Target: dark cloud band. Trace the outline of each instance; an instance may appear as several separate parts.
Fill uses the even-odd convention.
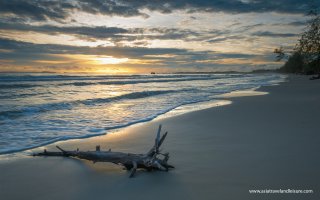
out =
[[[114,15],[127,17],[138,16],[148,17],[148,14],[142,12],[143,9],[147,9],[151,11],[156,11],[164,13],[171,13],[176,10],[184,10],[188,12],[226,12],[230,13],[267,12],[292,13],[305,13],[306,9],[308,6],[308,2],[297,0],[283,0],[279,1],[259,0],[250,1],[232,0],[225,1],[223,0],[174,0],[163,0],[159,1],[147,0],[82,0],[78,1],[72,0],[53,0],[49,1],[29,0],[0,0],[0,12],[3,14],[13,14],[19,17],[25,18],[29,18],[33,20],[41,21],[49,19],[60,21],[65,19],[70,16],[70,13],[77,11],[88,13],[114,16]]]

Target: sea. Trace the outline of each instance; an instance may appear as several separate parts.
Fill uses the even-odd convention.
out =
[[[174,110],[179,110],[175,113],[181,114],[213,105],[221,100],[220,95],[234,91],[253,89],[261,86],[274,85],[286,80],[284,75],[271,73],[263,74],[224,73],[212,74],[152,74],[130,75],[65,74],[33,73],[1,73],[0,78],[0,154],[7,154],[21,151],[41,146],[58,141],[80,138],[85,138],[105,134],[110,131],[138,123],[149,121]]]

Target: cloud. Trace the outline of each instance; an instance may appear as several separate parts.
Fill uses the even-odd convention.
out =
[[[213,30],[205,31],[196,31],[188,29],[168,28],[125,28],[115,27],[97,26],[93,27],[87,26],[56,26],[48,25],[34,26],[29,24],[21,23],[8,23],[0,21],[0,30],[15,31],[20,31],[24,32],[29,31],[48,34],[51,35],[63,34],[67,34],[72,35],[84,40],[93,41],[99,39],[107,39],[112,42],[117,43],[125,42],[130,41],[134,41],[138,44],[146,44],[146,41],[153,40],[173,40],[196,41],[203,41],[230,33],[230,31]]]
[[[306,21],[305,20],[303,21],[296,21],[288,23],[287,25],[296,26],[306,26]]]
[[[130,14],[132,9],[140,10],[143,9],[147,9],[153,11],[158,11],[164,13],[170,13],[176,10],[185,10],[189,12],[220,12],[237,13],[260,12],[269,12],[292,13],[305,13],[305,9],[308,2],[302,2],[299,0],[285,0],[279,1],[259,0],[249,1],[231,0],[227,1],[219,0],[179,0],[175,1],[169,0],[156,1],[148,0],[134,0],[128,1],[124,0],[112,1],[107,1],[89,0],[85,0],[86,4],[96,8],[102,13],[108,14],[108,8],[114,6],[122,5],[122,11],[128,10],[125,14]],[[121,12],[121,9],[117,10]]]
[[[298,34],[288,33],[278,33],[267,31],[260,31],[252,33],[252,36],[265,37],[296,37],[297,35]]]
[[[30,32],[42,33],[50,35],[71,35],[76,37],[81,40],[86,40],[90,42],[99,41],[103,41],[108,42],[117,46],[136,46],[145,47],[149,45],[151,41],[160,40],[178,40],[186,42],[198,42],[214,44],[215,43],[220,43],[232,40],[235,41],[248,41],[249,37],[247,36],[255,36],[250,39],[256,39],[256,37],[280,37],[284,38],[295,37],[298,35],[294,33],[280,33],[263,30],[265,25],[267,24],[259,23],[248,25],[240,26],[240,24],[234,25],[237,28],[224,29],[220,30],[216,29],[198,30],[187,28],[182,29],[178,28],[155,27],[153,28],[148,27],[142,28],[125,28],[117,27],[95,26],[65,26],[43,25],[37,25],[37,26],[24,23],[8,23],[0,21],[0,31],[5,30],[7,35],[10,35],[10,32],[19,31],[23,33],[32,31]],[[257,27],[259,31],[253,32]]]
[[[238,68],[240,66],[233,64],[237,60],[243,60],[246,64],[251,66],[251,60],[258,59],[256,58],[269,59],[263,55],[258,55],[235,53],[225,53],[210,51],[195,51],[183,49],[169,48],[152,48],[130,47],[84,47],[64,45],[60,45],[36,44],[0,38],[0,49],[7,49],[8,51],[0,54],[0,60],[13,60],[14,62],[9,63],[6,65],[17,66],[34,66],[33,69],[40,66],[42,71],[44,66],[50,66],[56,63],[59,69],[70,69],[70,66],[78,66],[86,57],[91,58],[102,56],[112,56],[116,58],[126,58],[135,62],[129,63],[121,64],[122,67],[140,68],[143,66],[152,68],[157,66],[168,69],[179,70],[201,69],[200,68],[208,70],[210,69],[214,70],[218,69],[222,71],[224,66],[230,67],[233,66]],[[84,69],[90,69],[91,65],[85,65]],[[0,67],[0,71],[9,68]],[[82,58],[80,63],[77,58]],[[73,57],[77,60],[72,60]]]
[[[148,17],[148,15],[144,13],[140,12],[139,8],[142,6],[142,0],[141,2],[133,0],[134,1],[124,1],[104,0],[81,0],[77,2],[76,6],[79,11],[95,14],[100,14],[114,16],[112,15],[117,15],[126,17],[135,16],[139,16]]]
[[[184,10],[188,12],[215,12],[238,13],[249,13],[254,12],[258,13],[265,12],[294,13],[305,13],[308,2],[297,0],[289,0],[275,1],[263,0],[247,1],[231,0],[227,1],[219,0],[178,0],[174,1],[170,0],[152,1],[154,0],[132,0],[128,1],[124,0],[81,0],[77,1],[73,0],[53,0],[49,1],[23,0],[2,0],[0,3],[0,12],[3,14],[12,14],[21,18],[27,18],[38,21],[44,21],[48,19],[59,21],[64,20],[69,17],[72,12],[81,12],[104,15],[129,17],[136,16],[149,17],[143,10],[157,11],[163,13],[171,13],[177,10]]]
[[[223,42],[229,40],[240,40],[246,38],[243,36],[227,36],[229,37],[225,37],[215,38],[207,41],[205,42],[214,43]]]
[[[0,38],[0,49],[5,49],[10,51],[0,54],[0,59],[5,59],[1,57],[9,56],[14,57],[19,60],[22,57],[16,57],[16,55],[36,55],[46,56],[48,54],[73,54],[96,55],[105,55],[119,57],[140,58],[146,55],[176,54],[183,54],[189,51],[183,49],[167,48],[154,48],[132,47],[104,47],[100,46],[96,47],[78,46],[60,45],[50,44],[36,44]]]
[[[171,67],[208,67],[219,66],[236,65],[250,65],[250,61],[260,56],[268,63],[270,58],[259,55],[254,55],[231,53],[222,53],[216,51],[239,52],[262,54],[271,49],[275,42],[269,38],[274,38],[277,42],[290,43],[303,24],[303,14],[308,9],[306,5],[309,1],[291,0],[274,1],[262,0],[231,0],[227,1],[219,0],[158,0],[50,0],[0,0],[0,36],[11,39],[0,39],[0,60],[13,60],[9,65],[39,62],[35,64],[49,62],[45,65],[56,65],[53,63],[61,63],[62,55],[86,55],[109,56],[142,60],[146,63]],[[150,19],[135,18],[131,19],[101,17],[100,15],[110,16],[131,17],[137,16],[146,18],[150,15]],[[94,25],[113,24],[109,26],[90,26],[91,22],[97,15],[97,20]],[[99,44],[116,45],[111,47],[101,46],[92,47]],[[77,46],[65,45],[66,43],[77,45],[90,45],[88,46]],[[35,44],[27,41],[33,41],[37,43],[52,43],[50,44]],[[128,64],[134,67],[138,66],[137,62]],[[161,18],[165,13],[172,13],[166,17]],[[189,20],[190,23],[182,24],[183,20]],[[78,66],[75,64],[70,62],[70,66]],[[92,15],[85,19],[88,13]],[[17,41],[19,37],[24,42]],[[156,48],[158,47],[173,47],[171,48]],[[259,45],[253,41],[260,41]]]
[[[122,34],[129,33],[129,30],[123,28],[115,27],[110,27],[100,26],[96,27],[82,26],[72,26],[66,27],[47,25],[37,26],[33,26],[28,24],[20,23],[10,23],[0,22],[0,30],[8,30],[25,31],[29,31],[50,34],[50,35],[61,34],[66,34],[84,36],[95,39],[96,38],[103,38],[101,39],[112,37],[117,37],[117,35]]]
[[[5,14],[13,14],[20,17],[21,18],[27,18],[38,21],[43,21],[49,19],[57,20],[57,21],[61,20],[66,19],[69,14],[69,12],[75,7],[70,3],[67,2],[69,1],[38,1],[18,0],[1,0],[0,3],[0,13]]]

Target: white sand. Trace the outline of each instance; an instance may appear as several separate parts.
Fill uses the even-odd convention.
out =
[[[66,149],[74,149],[78,146],[81,150],[94,149],[95,145],[100,144],[102,148],[128,152],[146,152],[152,145],[157,127],[161,123],[169,133],[163,148],[171,154],[170,163],[177,167],[169,172],[149,172],[139,171],[134,178],[128,179],[128,172],[115,165],[103,163],[94,164],[76,159],[60,158],[36,158],[20,159],[0,164],[0,200],[17,199],[133,199],[215,199],[219,200],[228,199],[319,199],[320,177],[320,133],[319,129],[320,119],[320,80],[310,81],[305,77],[290,76],[289,81],[278,86],[264,87],[258,90],[271,93],[270,94],[245,97],[230,96],[225,98],[233,100],[232,104],[194,112],[170,118],[156,120],[126,128],[119,132],[89,139],[62,142],[58,144]],[[314,189],[314,194],[249,194],[248,189]],[[53,148],[52,144],[48,148]]]

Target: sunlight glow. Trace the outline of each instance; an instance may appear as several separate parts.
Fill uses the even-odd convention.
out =
[[[97,61],[99,62],[97,63],[104,64],[118,64],[127,62],[130,59],[126,58],[115,58],[111,56],[107,56],[109,57],[99,57],[94,59]]]

